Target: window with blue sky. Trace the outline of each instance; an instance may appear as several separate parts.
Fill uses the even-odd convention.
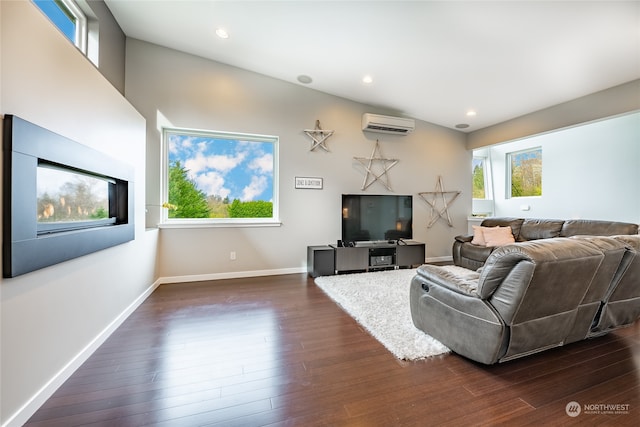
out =
[[[65,5],[65,4],[58,0],[33,0],[34,2],[64,34],[72,43],[76,44],[76,27],[77,19]]]
[[[274,219],[277,213],[276,194],[277,137],[182,130],[178,129],[166,129],[164,135],[166,169],[165,201],[164,206],[168,211],[167,219],[196,219],[261,218]]]

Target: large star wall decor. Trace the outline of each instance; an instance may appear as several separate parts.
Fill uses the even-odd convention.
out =
[[[431,207],[430,218],[427,227],[430,228],[440,219],[446,220],[449,226],[453,227],[452,221],[448,210],[449,208],[461,193],[461,191],[445,191],[444,188],[442,177],[438,175],[435,191],[429,192],[423,192],[419,193],[420,197],[428,203]]]
[[[309,151],[313,151],[319,147],[328,152],[330,151],[325,144],[327,139],[335,132],[332,130],[325,130],[321,129],[319,120],[316,120],[315,129],[309,129],[303,130],[313,141]]]
[[[398,163],[399,159],[391,159],[382,157],[379,142],[377,139],[376,143],[372,152],[369,158],[354,157],[354,159],[361,163],[365,167],[366,173],[361,189],[361,190],[365,190],[375,182],[378,181],[390,191],[392,191],[388,178],[388,171]],[[374,165],[380,165],[376,168],[380,172],[374,172]]]

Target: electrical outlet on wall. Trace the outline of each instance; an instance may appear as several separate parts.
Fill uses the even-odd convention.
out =
[[[230,257],[229,259],[233,261],[237,260],[236,259],[236,253],[235,251],[231,251],[230,253]]]

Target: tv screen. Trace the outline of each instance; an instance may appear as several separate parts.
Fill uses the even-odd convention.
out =
[[[342,194],[342,238],[343,242],[384,241],[406,239],[412,239],[412,195],[376,195]]]

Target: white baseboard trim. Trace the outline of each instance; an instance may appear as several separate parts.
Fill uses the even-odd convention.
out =
[[[228,279],[265,276],[280,275],[306,273],[307,271],[306,267],[301,267],[297,268],[291,268],[267,270],[239,271],[235,272],[215,273],[192,275],[175,276],[161,277],[156,281],[160,284],[180,283],[187,282],[204,281]]]
[[[296,268],[273,269],[267,270],[261,270],[241,271],[218,273],[212,273],[193,275],[171,276],[161,277],[156,280],[156,286],[164,284],[181,283],[204,281],[213,281],[217,280],[241,278],[280,275],[307,273],[307,267],[298,267]],[[425,260],[426,263],[441,262],[452,262],[452,256],[443,256],[441,257],[430,257]]]
[[[213,273],[194,275],[168,276],[159,278],[156,282],[159,284],[183,283],[205,281],[212,281],[225,279],[229,279],[253,277],[280,275],[307,273],[307,267],[299,267],[297,268],[292,268],[265,270],[242,271],[218,273]],[[444,256],[440,257],[430,257],[425,260],[426,263],[443,262],[450,262],[453,260],[452,256]]]
[[[148,287],[145,291],[124,310],[72,359],[23,405],[20,409],[5,421],[2,427],[18,427],[23,425],[53,394],[106,340],[146,299],[160,284],[157,279],[153,284]]]

